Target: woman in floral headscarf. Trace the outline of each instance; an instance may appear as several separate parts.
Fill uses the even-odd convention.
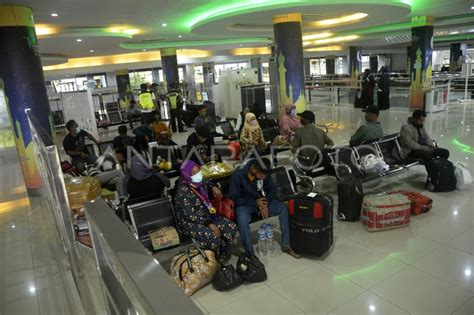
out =
[[[262,130],[257,120],[255,115],[252,113],[247,113],[245,117],[245,123],[240,136],[241,150],[244,156],[248,154],[251,149],[255,148],[259,154],[267,149],[267,145],[263,135]]]
[[[175,207],[177,223],[184,235],[191,237],[197,243],[204,248],[213,250],[222,261],[228,258],[228,247],[234,239],[237,228],[235,223],[216,214],[216,210],[212,205],[208,191],[212,190],[215,197],[221,195],[219,188],[203,178],[200,166],[192,161],[188,160],[183,163],[181,169],[181,179],[175,200]]]

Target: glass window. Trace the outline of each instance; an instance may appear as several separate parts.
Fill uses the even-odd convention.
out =
[[[140,89],[140,85],[144,83],[151,84],[153,81],[153,76],[151,68],[150,70],[138,70],[129,72],[131,89],[136,90]]]
[[[249,66],[248,62],[241,62],[243,63],[238,63],[238,69],[245,69],[249,68]]]
[[[183,67],[179,67],[178,70],[178,74],[179,82],[183,82],[184,80],[184,71]]]
[[[214,76],[216,85],[218,82],[219,84],[219,79],[221,75],[224,70],[224,65],[222,64],[216,64],[214,67]]]
[[[194,72],[195,84],[203,84],[204,82],[203,70],[203,66],[195,66],[194,68]]]
[[[263,83],[270,83],[269,65],[269,63],[267,62],[261,64],[262,75],[262,79]]]
[[[344,57],[337,57],[335,63],[336,61],[336,74],[344,74]]]
[[[326,62],[325,58],[318,58],[316,59],[310,59],[310,75],[325,75],[326,73]]]
[[[362,71],[364,71],[366,69],[370,69],[370,56],[368,55],[363,55],[362,58]]]
[[[162,82],[164,81],[164,77],[163,70],[161,69],[158,71],[159,75],[159,82],[163,83]]]
[[[230,63],[228,64],[224,64],[224,70],[237,70],[238,68],[238,63]]]

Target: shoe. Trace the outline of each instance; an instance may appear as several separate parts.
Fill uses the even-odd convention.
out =
[[[301,255],[300,255],[294,251],[289,247],[287,248],[282,248],[282,251],[287,254],[291,256],[296,259],[300,259],[301,257]]]

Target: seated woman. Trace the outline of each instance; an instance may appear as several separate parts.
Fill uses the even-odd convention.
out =
[[[155,120],[155,122],[153,126],[153,132],[155,137],[155,141],[160,141],[161,135],[164,131],[168,136],[171,141],[173,135],[172,130],[162,121],[161,120],[161,116],[159,112],[155,110],[155,111],[152,112],[153,117]]]
[[[177,192],[175,200],[175,207],[177,222],[184,235],[189,236],[203,248],[210,249],[214,251],[220,261],[224,261],[229,257],[228,252],[228,246],[232,243],[238,226],[233,222],[216,214],[216,210],[212,205],[208,192],[211,188],[215,197],[221,194],[219,188],[208,181],[203,179],[200,165],[192,161],[188,160],[183,163],[181,170],[181,180]]]
[[[126,186],[129,199],[135,199],[153,195],[161,195],[165,188],[166,187],[170,187],[170,182],[168,178],[154,170],[149,164],[143,154],[143,150],[145,150],[146,142],[144,145],[144,139],[138,136],[134,148],[139,152],[131,158],[130,173]]]
[[[263,135],[262,130],[256,118],[255,114],[251,113],[247,113],[245,117],[245,122],[240,137],[241,147],[241,151],[244,156],[245,157],[251,150],[255,148],[259,154],[264,152],[268,148]]]

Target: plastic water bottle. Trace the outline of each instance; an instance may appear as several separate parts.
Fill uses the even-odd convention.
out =
[[[259,238],[258,241],[258,249],[259,253],[261,256],[265,256],[267,255],[266,240],[266,233],[265,229],[261,226],[258,233]]]
[[[273,255],[275,251],[274,238],[274,232],[273,225],[271,224],[267,224],[266,227],[266,246],[267,254],[269,255]]]

